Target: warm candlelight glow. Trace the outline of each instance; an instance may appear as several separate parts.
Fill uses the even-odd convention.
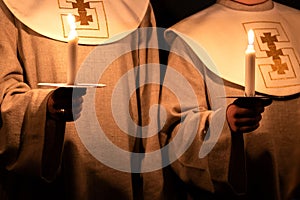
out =
[[[73,15],[69,14],[68,17],[68,21],[70,28],[69,34],[68,37],[68,59],[67,78],[67,84],[72,85],[74,84],[76,75],[77,57],[77,53],[78,37],[76,29],[75,17]]]
[[[245,54],[245,96],[255,96],[255,59],[254,40],[254,32],[252,29],[248,31],[248,45]]]

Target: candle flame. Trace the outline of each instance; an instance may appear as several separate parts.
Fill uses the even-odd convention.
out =
[[[75,20],[75,16],[71,14],[68,14],[68,21],[70,28],[70,30],[75,30],[76,28]]]
[[[251,28],[248,32],[248,43],[249,45],[253,45],[254,43],[254,32]]]
[[[75,16],[71,14],[68,14],[68,21],[70,29],[70,31],[68,36],[69,40],[73,39],[78,36],[77,33],[76,29]]]

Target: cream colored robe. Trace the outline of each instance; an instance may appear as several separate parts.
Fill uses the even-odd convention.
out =
[[[161,97],[161,105],[166,109],[167,115],[166,122],[161,133],[161,140],[163,145],[171,144],[174,139],[180,137],[179,141],[170,154],[174,153],[177,158],[171,165],[172,170],[186,183],[187,191],[196,199],[205,199],[206,195],[210,196],[214,193],[221,194],[228,190],[238,195],[244,195],[245,191],[245,170],[244,159],[243,140],[241,135],[235,135],[231,136],[230,130],[225,120],[226,102],[224,97],[225,91],[222,87],[222,80],[203,67],[203,65],[188,46],[183,44],[181,39],[177,37],[172,44],[168,65],[164,79]],[[173,70],[177,72],[181,78],[175,78]],[[232,172],[238,173],[239,180],[235,176]],[[181,148],[186,149],[186,151],[180,152]],[[205,98],[207,96],[211,97]]]
[[[244,135],[246,162],[245,161],[247,173],[245,177],[238,171],[232,170],[232,175],[234,175],[240,183],[247,181],[247,186],[244,197],[250,199],[279,199],[286,200],[295,198],[299,198],[300,194],[300,137],[299,133],[300,125],[300,112],[299,108],[300,102],[299,93],[289,96],[281,96],[274,99],[272,104],[265,108],[259,128],[255,131]],[[224,85],[226,96],[244,96],[244,87],[234,83],[235,81],[222,77],[223,73],[217,74],[213,73],[209,69],[214,69],[198,57],[201,53],[195,52],[195,48],[187,44],[187,39],[180,34],[192,37],[197,35],[209,38],[213,41],[217,41],[221,38],[230,37],[223,32],[215,32],[215,35],[211,35],[204,30],[201,32],[193,32],[193,25],[198,24],[200,27],[202,23],[207,24],[211,23],[215,24],[212,28],[222,29],[227,27],[226,23],[217,24],[217,19],[224,20],[222,17],[214,18],[218,13],[223,12],[233,6],[230,23],[235,23],[240,8],[245,14],[250,7],[239,5],[235,5],[232,1],[227,8],[219,4],[213,5],[219,8],[214,10],[212,7],[184,20],[171,28],[177,32],[169,33],[168,37],[172,43],[171,51],[180,54],[181,58],[172,53],[169,58],[169,68],[176,68],[190,82],[199,100],[202,112],[201,114],[204,122],[200,123],[197,142],[201,144],[203,140],[201,135],[205,134],[205,121],[210,121],[205,113],[214,112],[211,108],[212,99],[222,99],[219,95],[215,95],[212,89],[208,89],[211,84],[217,90]],[[200,190],[212,184],[201,184],[203,174],[207,174],[215,183],[230,180],[228,172],[229,167],[228,162],[230,155],[231,134],[225,121],[224,127],[217,144],[206,159],[209,165],[215,166],[209,169],[212,171],[204,171],[206,168],[201,159],[197,159],[195,155],[200,148],[194,147],[197,151],[192,151],[179,160],[179,164],[173,166],[174,169],[186,183],[192,183],[197,186]],[[276,8],[285,10],[290,15],[277,15],[284,21],[289,18],[294,19],[295,24],[290,27],[296,28],[287,37],[296,39],[295,44],[299,41],[299,33],[295,31],[300,26],[295,17],[299,15],[299,11],[275,3]],[[236,49],[234,41],[227,49],[223,46],[219,48],[222,43],[215,44],[214,52],[206,52],[215,54],[216,53],[222,55],[229,54]],[[220,195],[220,199],[235,199],[238,195],[224,187],[222,188],[228,191]],[[256,12],[254,6],[248,13],[248,22],[264,13],[262,10]],[[241,157],[232,164],[240,169],[243,165],[243,157]],[[294,46],[295,51],[293,55],[297,55],[298,64],[293,66],[299,68],[299,57],[298,46]],[[176,109],[171,110],[172,115],[180,115]],[[226,105],[232,103],[234,99],[228,98]],[[174,107],[178,108],[178,104],[171,103],[170,108]],[[217,177],[211,172],[217,170]],[[233,37],[232,40],[239,40],[239,37]],[[169,96],[165,91],[166,97],[162,94],[163,99]],[[236,70],[232,70],[232,75],[236,74]],[[178,166],[185,169],[185,174]],[[233,24],[237,26],[244,26],[241,24]],[[221,57],[226,63],[226,57]],[[229,59],[228,63],[235,62]],[[239,64],[244,67],[244,62]],[[219,157],[212,157],[215,155],[219,155]],[[228,142],[223,143],[223,139]],[[192,166],[195,170],[190,170]],[[190,159],[185,158],[194,158],[194,160]],[[198,40],[194,38],[194,42]],[[269,5],[270,1],[266,3]],[[236,68],[240,66],[233,66]],[[218,197],[218,191],[216,193]]]
[[[0,148],[1,178],[2,199],[81,199],[132,199],[136,198],[153,199],[160,199],[162,195],[162,174],[160,170],[136,175],[141,177],[135,179],[131,173],[117,170],[105,165],[93,157],[84,145],[77,132],[73,122],[67,123],[53,121],[46,117],[46,105],[49,93],[54,89],[41,88],[36,85],[40,82],[49,82],[58,83],[66,81],[67,45],[68,44],[47,38],[31,30],[12,15],[1,0],[0,21],[1,30],[0,35],[0,103],[1,107],[0,130]],[[149,62],[159,63],[157,51],[139,50],[139,44],[147,44],[149,35],[137,31],[117,42],[102,45],[103,57],[98,60],[105,59],[105,54],[117,53],[121,43],[134,50],[120,56],[109,65],[101,79],[96,81],[107,84],[105,88],[97,89],[95,100],[97,119],[104,129],[106,135],[114,145],[127,151],[139,151],[142,144],[137,142],[136,137],[129,136],[118,128],[113,120],[110,105],[112,92],[119,78],[134,67]],[[128,108],[132,118],[138,124],[145,124],[147,114],[138,114],[149,107],[149,88],[143,87],[137,92],[129,94],[128,86],[137,84],[140,78],[138,70],[133,77],[134,82],[128,82],[122,86],[122,95],[131,97],[129,102],[119,98],[119,106]],[[78,45],[78,66],[82,63],[95,48],[95,46]],[[155,25],[152,11],[150,7],[139,27],[147,27]],[[159,149],[158,142],[155,137],[150,145],[144,140],[146,152],[149,148]],[[89,134],[89,128],[94,128],[90,125],[83,134]],[[109,154],[110,149],[102,148],[103,152]],[[136,130],[130,133],[137,134]],[[144,107],[140,106],[143,101]],[[40,177],[47,181],[41,180]]]

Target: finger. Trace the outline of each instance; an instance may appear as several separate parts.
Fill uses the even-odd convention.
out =
[[[77,114],[81,112],[82,110],[82,105],[80,105],[72,108],[72,112],[73,114]]]
[[[79,105],[83,104],[83,98],[81,97],[77,97],[79,98],[73,98],[72,101],[72,106],[74,107],[81,106]]]
[[[77,111],[66,109],[68,110],[65,110],[64,116],[64,120],[68,122],[74,121],[78,119],[80,117],[81,113],[82,112],[75,110]]]
[[[78,119],[81,115],[82,107],[81,106],[74,109],[73,107],[72,112],[72,118],[69,119],[73,121],[74,121]]]
[[[73,121],[73,119],[72,112],[67,111],[69,110],[63,109],[57,109],[55,115],[52,116],[54,119],[62,121]]]
[[[256,130],[259,126],[259,124],[256,124],[252,126],[246,126],[238,127],[237,129],[238,131],[236,132],[247,133],[248,133]]]
[[[53,103],[54,108],[59,109],[63,108],[68,109],[72,109],[72,107],[75,107],[81,105],[83,102],[83,98],[81,97],[75,97],[77,98],[73,97],[74,98],[70,97],[69,98],[67,97],[62,97],[62,98],[54,100],[54,105]]]
[[[56,99],[58,100],[54,101],[53,107],[56,109],[62,109],[62,108],[70,110],[71,108],[72,110],[72,99],[68,99],[62,98],[60,99]]]
[[[262,106],[263,104],[263,100],[260,98],[250,97],[246,97],[248,98],[238,98],[232,103],[240,107],[247,108],[252,108],[258,106]]]
[[[233,117],[236,118],[254,118],[259,115],[263,112],[264,112],[264,107],[259,107],[251,109],[247,108],[242,108],[239,107],[235,108],[235,111]]]
[[[77,98],[75,97],[81,97],[85,95],[86,93],[86,88],[73,88],[73,94],[72,92],[73,97]]]
[[[53,98],[59,98],[72,96],[72,93],[73,89],[71,88],[67,88],[59,87],[61,88],[56,88],[58,89],[54,90],[53,94]]]
[[[239,127],[246,126],[253,126],[259,123],[262,118],[262,117],[263,116],[259,115],[253,118],[237,118],[234,123],[234,125]]]
[[[68,99],[80,97],[85,95],[86,93],[86,88],[62,88],[64,87],[56,89],[53,93],[53,97],[55,100],[64,99]]]
[[[263,116],[259,115],[253,118],[237,118],[231,119],[229,123],[231,130],[235,131],[234,132],[240,131],[244,131],[255,130],[252,128],[256,128],[255,129],[259,127],[259,123]]]

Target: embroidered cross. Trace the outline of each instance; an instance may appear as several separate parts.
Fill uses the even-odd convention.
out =
[[[79,16],[77,15],[75,16],[76,20],[76,22],[80,21],[80,25],[89,25],[89,22],[93,22],[93,20],[92,15],[87,15],[87,13],[86,9],[89,8],[90,8],[90,6],[89,2],[84,3],[84,0],[76,0],[76,3],[73,2],[72,4],[73,8],[77,8],[78,10]]]
[[[276,36],[271,36],[271,35],[270,31],[269,33],[264,33],[264,37],[261,37],[261,39],[263,43],[267,43],[269,47],[269,45],[274,45],[275,43],[273,42],[278,42],[278,40]]]
[[[280,58],[278,59],[273,59],[274,63],[274,64],[271,65],[273,70],[273,71],[277,71],[278,74],[285,74],[285,70],[288,70],[288,65],[286,63],[282,63],[281,59]]]
[[[285,70],[288,70],[288,66],[286,63],[282,63],[282,61],[280,57],[280,55],[283,55],[283,53],[281,49],[277,49],[275,42],[278,42],[277,36],[271,36],[271,34],[269,31],[268,33],[264,33],[264,37],[261,37],[262,44],[263,43],[267,43],[267,45],[269,49],[269,51],[266,51],[268,57],[272,57],[274,64],[272,64],[272,67],[273,71],[277,71],[278,74],[285,74]]]

